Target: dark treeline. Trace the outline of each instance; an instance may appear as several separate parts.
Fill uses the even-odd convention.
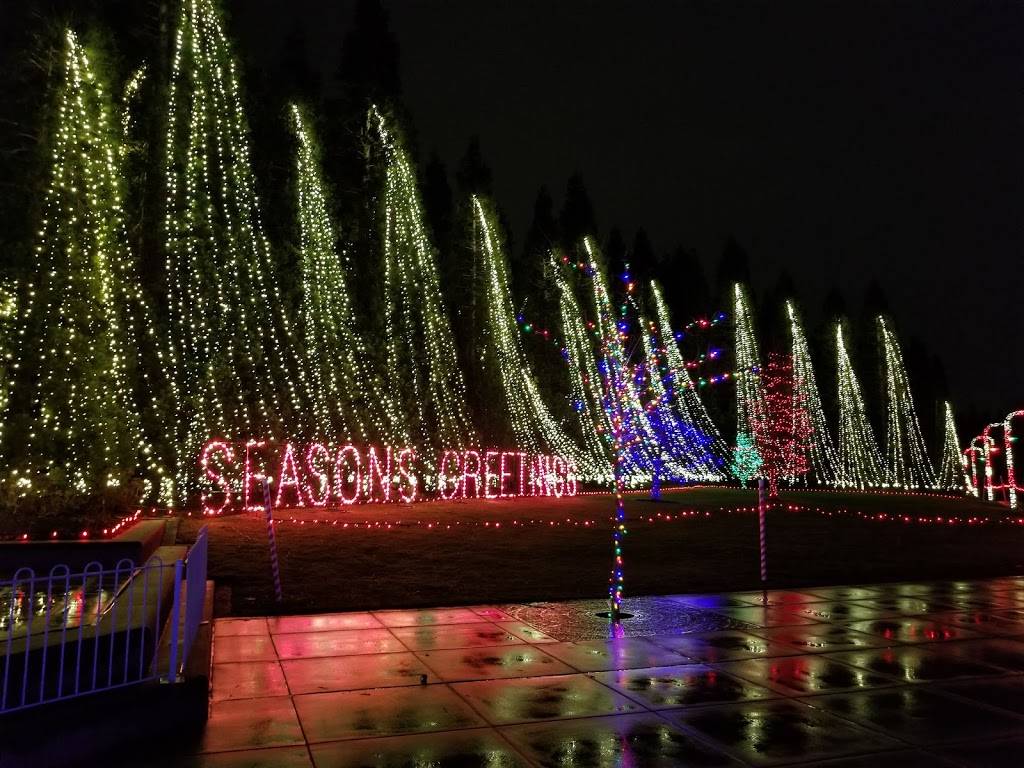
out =
[[[364,317],[376,317],[371,286],[379,235],[370,198],[365,136],[367,103],[376,102],[399,121],[415,158],[429,224],[433,236],[474,413],[484,413],[476,365],[468,364],[476,354],[483,317],[479,255],[473,247],[471,194],[492,195],[494,174],[486,159],[487,136],[466,136],[466,150],[454,168],[448,168],[432,147],[422,146],[403,99],[399,47],[390,25],[389,9],[378,0],[358,0],[329,77],[312,63],[300,24],[291,22],[281,58],[269,64],[244,44],[243,30],[232,28],[243,70],[242,80],[253,143],[253,158],[267,231],[278,252],[279,276],[286,295],[296,298],[297,235],[293,203],[293,146],[286,119],[286,104],[299,100],[318,118],[342,245],[355,268],[352,283]],[[873,425],[880,440],[885,432],[885,393],[874,317],[881,313],[899,319],[899,307],[891,307],[878,280],[872,280],[863,296],[846,296],[837,284],[822,298],[799,295],[793,279],[784,268],[777,269],[774,283],[758,284],[751,279],[751,262],[758,256],[730,237],[717,254],[698,253],[684,243],[653,243],[642,226],[624,227],[602,215],[600,201],[591,200],[582,168],[557,189],[540,186],[534,202],[532,221],[525,232],[512,232],[497,202],[507,241],[517,311],[532,328],[559,331],[558,298],[548,258],[551,251],[577,257],[581,236],[594,236],[602,249],[613,285],[621,294],[625,269],[639,285],[656,278],[663,286],[677,330],[695,319],[731,312],[730,285],[738,280],[752,286],[763,352],[785,348],[787,337],[783,301],[793,299],[805,318],[826,413],[836,418],[834,322],[845,317]],[[100,38],[111,59],[104,63],[112,82],[121,85],[142,62],[152,74],[143,88],[157,89],[167,66],[176,4],[167,0],[0,0],[0,164],[0,257],[5,275],[17,279],[29,263],[46,165],[40,148],[48,126],[49,99],[65,27]],[[163,279],[158,243],[160,206],[155,146],[136,147],[131,182],[137,193],[129,200],[130,230],[147,281],[158,287]],[[905,358],[924,435],[935,452],[941,445],[940,402],[949,396],[942,361],[917,338],[904,339]],[[527,350],[546,396],[564,401],[563,360],[549,340],[527,333]],[[729,369],[731,361],[728,323],[683,338],[684,355],[692,358],[716,348],[723,354],[706,368],[709,375]],[[709,409],[725,435],[733,435],[735,417],[731,385],[705,389]],[[140,119],[148,126],[139,135],[159,136],[160,102],[151,89]],[[963,414],[959,422],[973,424],[978,414]],[[479,422],[485,432],[499,427]]]

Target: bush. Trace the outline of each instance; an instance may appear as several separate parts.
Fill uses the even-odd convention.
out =
[[[31,539],[50,538],[55,530],[58,538],[78,538],[83,530],[88,530],[93,536],[134,512],[142,496],[141,483],[134,482],[85,494],[62,487],[50,487],[39,489],[28,495],[19,495],[14,488],[9,486],[0,490],[0,537],[12,539],[27,533]]]

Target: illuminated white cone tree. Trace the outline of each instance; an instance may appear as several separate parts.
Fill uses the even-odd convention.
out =
[[[882,485],[884,471],[882,459],[866,411],[860,385],[847,352],[841,322],[836,330],[837,364],[839,411],[839,445],[838,449],[839,473],[839,485],[847,487],[864,488]]]
[[[798,314],[792,302],[786,301],[786,310],[790,325],[792,348],[794,414],[804,412],[811,426],[811,433],[806,443],[808,452],[807,473],[801,476],[813,484],[832,485],[836,483],[838,475],[838,459],[830,436],[819,393],[806,337]]]
[[[369,118],[384,165],[384,187],[380,202],[382,254],[383,263],[386,376],[394,391],[403,393],[404,400],[396,406],[404,408],[411,438],[418,445],[451,448],[466,446],[474,441],[474,434],[465,400],[465,386],[457,358],[451,327],[443,301],[434,249],[428,238],[416,177],[407,152],[396,134],[376,108],[371,108]]]
[[[887,428],[885,474],[885,484],[891,487],[904,488],[934,488],[936,484],[934,471],[928,458],[927,451],[920,428],[899,343],[895,335],[883,317],[878,317],[877,322],[883,348],[887,398]]]

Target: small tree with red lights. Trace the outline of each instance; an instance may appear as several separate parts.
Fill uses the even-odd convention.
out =
[[[768,480],[770,497],[777,497],[780,479],[794,480],[809,471],[808,455],[813,428],[800,388],[794,386],[794,374],[791,356],[772,353],[761,373],[762,401],[757,404],[754,425],[755,444],[762,461],[760,473]]]

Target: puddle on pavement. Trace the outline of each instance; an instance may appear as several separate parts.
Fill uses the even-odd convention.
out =
[[[690,607],[670,599],[657,597],[639,597],[626,600],[623,607],[632,617],[615,624],[595,614],[608,609],[607,600],[588,600],[551,603],[544,602],[501,606],[502,610],[519,620],[532,625],[560,641],[574,641],[623,637],[638,637],[654,635],[679,634],[735,629],[748,629],[751,625],[712,612]]]

